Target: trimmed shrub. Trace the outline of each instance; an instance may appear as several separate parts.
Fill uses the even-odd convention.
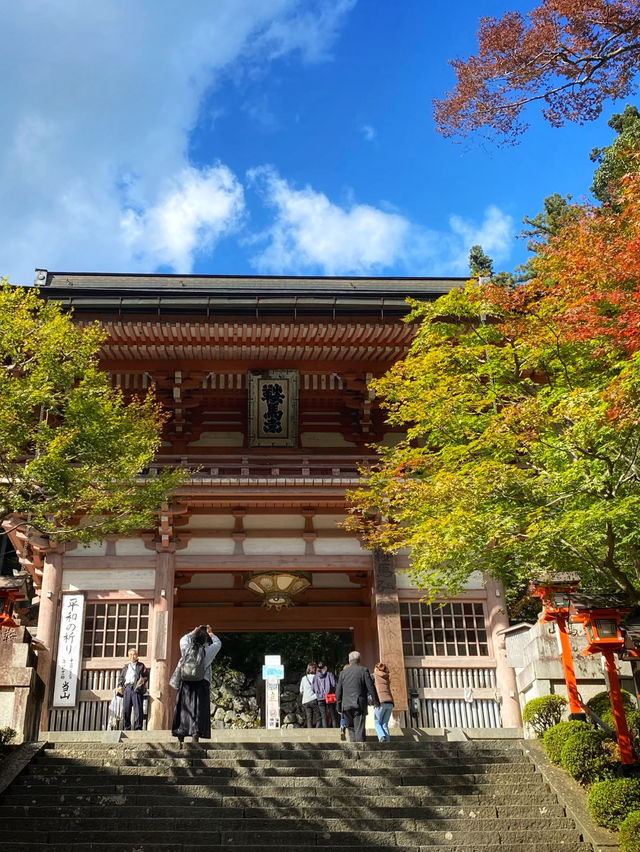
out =
[[[636,760],[640,760],[640,711],[636,710],[631,710],[625,709],[625,715],[632,742],[632,747]],[[612,731],[616,731],[613,712],[610,710],[602,714],[602,721],[610,727]]]
[[[600,731],[592,730],[577,730],[569,737],[562,748],[561,757],[561,764],[577,782],[588,785],[596,781],[605,779],[613,774],[611,759],[603,747],[603,742],[607,735]]]
[[[611,829],[616,829],[623,821],[631,811],[640,809],[640,779],[632,778],[617,778],[599,781],[592,786],[587,796],[587,806],[592,820],[598,825]]]
[[[627,721],[627,725],[632,736],[640,736],[640,711],[636,710],[630,710],[625,707],[625,716]],[[613,713],[610,709],[601,715],[602,721],[615,731],[615,723]]]
[[[619,832],[619,845],[621,852],[640,852],[640,811],[632,811],[620,825]]]
[[[543,745],[548,758],[555,765],[560,765],[562,750],[567,740],[575,731],[584,730],[591,730],[590,726],[585,722],[577,720],[570,721],[562,721],[546,731],[543,736]]]
[[[9,727],[0,728],[0,754],[6,752],[8,746],[16,736],[17,732],[13,729]]]
[[[568,703],[561,695],[548,695],[533,699],[526,703],[522,714],[523,722],[531,727],[538,738],[541,738],[546,731],[560,722],[564,709]]]
[[[609,692],[605,690],[597,694],[587,701],[587,706],[604,721],[603,714],[611,710]],[[621,690],[622,700],[625,710],[637,710],[637,703],[633,696],[625,690]]]

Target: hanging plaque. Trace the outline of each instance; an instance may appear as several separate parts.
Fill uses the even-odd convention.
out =
[[[249,434],[249,447],[297,447],[298,433],[298,372],[294,370],[249,371],[249,412],[248,416]]]
[[[74,708],[77,703],[78,686],[82,647],[82,640],[84,620],[85,598],[83,593],[63,593],[62,598],[58,644],[52,705],[55,708]]]

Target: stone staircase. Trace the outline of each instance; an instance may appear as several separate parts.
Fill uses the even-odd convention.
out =
[[[398,738],[390,744],[352,744],[326,739],[306,742],[266,741],[187,743],[181,750],[170,742],[58,743],[46,746],[0,798],[0,823],[3,848],[13,850],[75,852],[212,852],[238,846],[245,852],[278,846],[285,852],[358,847],[359,852],[402,849],[406,852],[591,852],[592,845],[581,841],[580,834],[529,759],[521,741],[443,742],[416,742]]]

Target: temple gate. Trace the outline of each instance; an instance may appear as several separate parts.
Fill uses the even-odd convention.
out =
[[[14,535],[16,550],[39,588],[40,610],[37,638],[42,650],[38,670],[47,690],[41,725],[43,731],[106,728],[107,708],[128,648],[135,645],[151,670],[149,728],[168,728],[173,694],[167,682],[177,659],[179,636],[199,623],[210,623],[217,632],[349,630],[366,666],[384,658],[390,668],[398,718],[402,725],[492,727],[520,724],[514,676],[506,661],[500,631],[508,626],[498,586],[475,576],[464,594],[441,607],[425,605],[402,573],[408,557],[368,551],[341,525],[346,513],[345,492],[357,483],[359,469],[372,459],[371,443],[397,441],[368,385],[372,377],[382,374],[405,353],[415,330],[402,320],[407,312],[406,298],[432,299],[463,282],[455,279],[344,279],[78,274],[37,271],[36,282],[43,295],[73,309],[76,322],[100,320],[108,332],[101,363],[127,395],[141,394],[151,387],[171,415],[155,465],[141,474],[141,482],[167,465],[183,465],[189,475],[160,513],[157,528],[129,538],[116,537],[88,546],[59,546]],[[83,593],[84,617],[78,700],[72,708],[51,706],[61,600],[67,592]],[[278,609],[261,606],[271,584],[291,605]],[[418,715],[408,713],[407,688],[417,691]]]

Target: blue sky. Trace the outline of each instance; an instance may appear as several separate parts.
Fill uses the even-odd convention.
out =
[[[597,123],[550,129],[532,111],[531,128],[517,147],[501,147],[442,139],[433,126],[431,102],[454,84],[448,59],[473,53],[479,13],[498,16],[508,8],[530,9],[535,3],[458,0],[456,6],[437,0],[199,0],[181,4],[171,0],[28,0],[23,4],[1,4],[0,21],[3,31],[0,160],[1,272],[15,283],[31,283],[35,267],[70,271],[333,275],[465,275],[469,246],[480,242],[499,268],[512,269],[525,258],[524,242],[516,239],[523,215],[537,214],[546,195],[556,192],[587,197],[593,170],[589,151],[613,139],[606,120],[624,104],[612,105]]]

